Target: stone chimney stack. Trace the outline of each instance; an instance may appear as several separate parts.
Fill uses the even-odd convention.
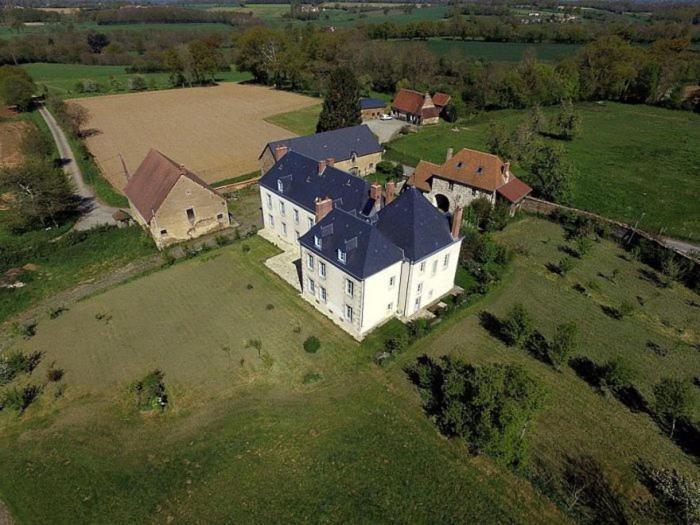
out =
[[[444,160],[449,161],[453,156],[453,148],[449,147],[451,148],[448,148],[446,154],[446,159]]]
[[[279,145],[275,148],[274,155],[276,160],[280,160],[289,150],[288,146],[284,145]]]
[[[453,239],[459,238],[463,217],[463,208],[460,206],[455,209],[453,216],[451,232]]]
[[[376,203],[381,203],[382,193],[382,186],[376,182],[371,185],[370,190],[370,198],[374,200],[375,202]]]
[[[504,163],[504,178],[506,183],[509,182],[510,176],[510,163],[509,161]]]
[[[333,208],[333,200],[329,197],[322,198],[317,197],[315,201],[315,220],[316,224],[320,222]]]
[[[395,193],[395,182],[392,180],[388,181],[387,180],[386,187],[385,191],[386,193],[386,203],[387,205],[391,203],[394,199]]]
[[[318,175],[322,175],[326,168],[327,162],[325,159],[323,160],[319,160],[318,163]]]

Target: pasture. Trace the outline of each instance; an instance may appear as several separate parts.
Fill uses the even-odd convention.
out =
[[[73,29],[109,33],[117,31],[140,31],[145,32],[178,30],[179,31],[190,31],[194,33],[206,33],[217,31],[224,33],[232,32],[234,28],[229,25],[221,23],[153,23],[131,24],[99,24],[92,22],[82,22],[73,24],[57,24],[47,23],[43,25],[26,25],[17,30],[5,25],[0,25],[0,39],[8,39],[27,34],[48,36],[57,31]]]
[[[66,98],[93,96],[109,93],[120,93],[128,91],[128,80],[137,74],[128,73],[125,66],[83,65],[77,64],[32,63],[21,66],[41,88],[45,87],[54,94]],[[168,73],[146,73],[137,75],[145,78],[149,90],[171,88]],[[237,71],[233,65],[230,71],[219,72],[216,78],[217,82],[242,82],[252,78],[249,73]],[[76,83],[90,79],[103,87],[99,92],[89,93],[81,93],[76,90]]]
[[[551,43],[521,43],[501,42],[467,41],[443,39],[430,39],[423,44],[432,52],[440,56],[456,56],[495,62],[519,62],[527,53],[531,53],[540,60],[547,61],[555,60],[573,55],[580,49],[579,45]],[[411,42],[401,42],[405,45],[411,45]]]
[[[627,105],[615,103],[577,105],[582,119],[581,133],[572,142],[561,141],[574,168],[572,205],[633,224],[639,219],[640,226],[654,232],[663,231],[668,235],[696,241],[700,240],[700,206],[696,197],[700,192],[700,115],[684,111],[676,111],[641,105]],[[400,138],[391,143],[388,157],[414,166],[421,159],[442,163],[448,146],[457,150],[464,147],[485,150],[490,122],[501,122],[513,130],[528,115],[527,111],[509,110],[483,113],[471,119],[459,121],[458,125],[443,123]],[[544,108],[545,115],[553,117],[559,108]],[[516,173],[523,172],[515,165]]]
[[[71,306],[59,318],[40,321],[34,338],[19,343],[19,349],[45,351],[43,362],[30,379],[39,381],[51,363],[66,370],[65,393],[55,398],[54,385],[48,385],[40,401],[22,418],[0,411],[0,496],[20,523],[95,521],[115,523],[182,521],[306,522],[315,520],[381,522],[388,516],[400,521],[476,521],[487,514],[497,521],[561,522],[562,515],[525,481],[483,458],[467,458],[465,446],[440,438],[413,398],[393,395],[396,385],[370,362],[377,347],[371,340],[360,346],[299,298],[290,287],[265,269],[261,262],[277,250],[257,237],[183,262]],[[128,385],[155,367],[163,368],[172,407],[163,415],[143,416],[132,405]],[[301,344],[308,335],[318,335],[322,346],[316,354],[305,353]],[[246,342],[259,339],[259,350]]]
[[[129,173],[136,169],[150,148],[155,148],[186,166],[209,183],[249,173],[259,168],[257,157],[267,142],[292,136],[289,132],[264,120],[268,116],[319,104],[317,99],[259,86],[228,83],[210,87],[169,90],[79,99],[73,101],[89,110],[90,117],[85,129],[91,130],[85,141],[105,177],[120,191],[127,181],[120,159],[122,155]]]

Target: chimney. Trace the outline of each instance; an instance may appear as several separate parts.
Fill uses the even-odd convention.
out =
[[[318,163],[318,175],[322,175],[325,170],[327,163],[327,161],[325,160],[319,160]]]
[[[332,157],[330,157],[326,159],[326,165],[329,167],[333,167],[335,162],[335,159]]]
[[[462,223],[463,215],[463,207],[457,207],[453,215],[452,225],[451,232],[453,239],[459,238]]]
[[[370,191],[370,198],[374,200],[377,203],[381,203],[382,191],[382,186],[378,183],[376,182],[371,184]]]
[[[288,146],[284,145],[279,145],[275,148],[274,155],[276,160],[280,160],[289,150]]]
[[[395,183],[393,180],[389,180],[386,184],[386,203],[387,205],[393,201],[394,199],[395,187]]]
[[[510,176],[510,163],[509,161],[504,163],[504,178],[506,183],[509,182]]]
[[[447,149],[446,156],[446,161],[449,161],[453,156],[453,147],[452,149],[451,147]]]
[[[321,198],[317,197],[315,201],[315,223],[318,224],[333,208],[333,200],[329,197]]]

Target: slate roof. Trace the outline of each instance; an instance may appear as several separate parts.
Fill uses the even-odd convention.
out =
[[[359,125],[310,135],[271,142],[267,145],[273,153],[278,146],[287,146],[290,150],[317,160],[332,158],[337,162],[348,160],[355,154],[359,157],[375,153],[381,152],[382,148],[377,139],[367,125]]]
[[[408,188],[387,206],[379,211],[376,226],[383,233],[397,246],[403,250],[404,256],[412,262],[418,261],[443,248],[455,242],[451,234],[450,224],[447,217],[430,203],[420,191],[414,188]]]
[[[124,189],[125,194],[143,218],[148,222],[163,203],[174,186],[182,176],[186,177],[215,194],[216,192],[195,174],[157,150],[151,149],[137,169],[129,179]]]
[[[380,99],[364,97],[360,99],[360,104],[361,110],[374,109],[382,109],[386,107],[386,102]]]
[[[364,279],[398,262],[403,260],[403,253],[392,241],[378,229],[366,221],[352,214],[338,209],[334,209],[299,239],[301,245],[320,256],[349,274],[358,279]],[[342,249],[346,254],[346,263],[338,260],[338,249]],[[321,249],[315,245],[315,236],[321,237]]]
[[[294,151],[290,151],[279,160],[275,164],[260,180],[259,184],[270,191],[283,197],[311,213],[315,213],[315,198],[331,197],[334,201],[334,207],[347,211],[354,211],[359,212],[364,208],[369,196],[369,183],[364,179],[333,167],[327,166],[319,175],[319,162]],[[283,186],[280,192],[278,180]]]

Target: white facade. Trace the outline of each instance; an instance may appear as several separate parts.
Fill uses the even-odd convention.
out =
[[[285,198],[265,188],[260,187],[260,191],[264,228],[278,239],[286,243],[291,244],[297,243],[298,238],[305,234],[315,223],[315,214],[311,213]]]
[[[360,339],[374,328],[395,316],[399,305],[399,298],[402,262],[398,261],[390,266],[364,279],[357,279],[344,270],[341,263],[327,259],[301,246],[302,296],[337,324],[357,338]]]
[[[402,317],[409,318],[423,308],[435,302],[453,289],[456,272],[458,264],[461,242],[457,241],[417,262],[406,261],[402,263],[400,305],[397,313]]]

